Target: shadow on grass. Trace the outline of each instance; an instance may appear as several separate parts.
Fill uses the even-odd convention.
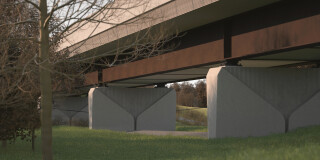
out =
[[[176,131],[187,131],[202,132],[207,132],[207,126],[190,126],[184,125],[186,126],[181,125],[183,126],[178,126],[176,127]]]
[[[285,134],[278,134],[265,137],[233,138],[216,139],[210,140],[194,137],[153,136],[143,135],[128,134],[124,132],[115,132],[103,130],[90,130],[85,128],[69,127],[60,127],[54,128],[54,153],[55,159],[64,160],[71,160],[75,159],[79,160],[96,159],[94,160],[115,159],[205,159],[300,159],[305,156],[308,159],[320,159],[320,130],[320,126],[301,129]],[[28,160],[41,158],[40,151],[39,137],[36,142],[37,146],[37,151],[30,155],[31,149],[27,149],[28,143],[20,141],[9,146],[7,151],[0,151],[0,159],[23,159]]]

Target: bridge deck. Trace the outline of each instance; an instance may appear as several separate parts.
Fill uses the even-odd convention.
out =
[[[320,60],[320,22],[320,2],[310,1],[306,1],[302,4],[295,0],[276,3],[241,14],[233,16],[227,19],[215,22],[193,29],[187,31],[187,35],[182,40],[180,49],[158,56],[129,63],[102,70],[102,78],[99,82],[106,83],[110,86],[134,87],[185,80],[204,78],[209,68],[215,66],[220,65],[228,61],[237,62],[246,67],[269,67],[308,62],[316,62]],[[98,72],[88,75],[87,85],[98,82]]]

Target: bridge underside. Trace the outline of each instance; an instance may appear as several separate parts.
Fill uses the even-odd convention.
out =
[[[240,137],[267,135],[273,133],[282,133],[300,127],[320,124],[319,92],[320,88],[319,82],[320,78],[319,70],[320,58],[320,1],[313,1],[309,0],[302,2],[295,0],[291,1],[283,1],[237,15],[196,28],[186,31],[184,36],[179,40],[180,44],[175,50],[161,55],[113,67],[86,74],[86,86],[103,85],[115,87],[129,87],[134,88],[139,87],[194,79],[207,78],[208,116],[209,138],[218,138],[231,136]],[[296,68],[311,68],[315,69],[298,69]],[[124,98],[118,101],[128,100]],[[133,98],[127,101],[136,100]],[[143,99],[138,99],[143,103]]]
[[[309,66],[312,67],[317,67],[320,62],[320,47],[314,46],[316,47],[310,47],[277,53],[270,55],[259,56],[251,58],[247,58],[242,60],[236,61],[236,64],[230,64],[233,65],[238,65],[244,67],[271,67],[276,68],[299,67]],[[197,66],[187,67],[183,69],[175,70],[168,72],[163,72],[145,75],[132,78],[125,79],[113,81],[110,83],[108,83],[108,86],[125,87],[140,87],[165,83],[169,83],[178,82],[186,80],[202,79],[205,78],[210,68],[213,68],[221,66],[229,65],[227,61],[221,61],[213,64]]]
[[[174,50],[165,54],[109,68],[103,69],[101,73],[96,72],[88,73],[86,84],[91,85],[101,83],[107,84],[107,86],[136,87],[194,79],[204,78],[208,72],[209,68],[220,66],[225,64],[230,65],[239,65],[245,67],[285,67],[297,65],[314,64],[319,63],[320,57],[320,8],[319,10],[320,2],[308,1],[302,4],[298,1],[284,1],[238,15],[216,22],[211,23],[191,30],[186,31],[184,36],[179,41],[180,45]]]

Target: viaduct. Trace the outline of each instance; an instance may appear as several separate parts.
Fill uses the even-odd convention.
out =
[[[180,44],[172,50],[156,56],[138,60],[108,68],[102,68],[86,74],[86,81],[83,87],[89,97],[65,97],[56,100],[55,106],[83,106],[82,110],[89,118],[89,126],[93,129],[107,129],[127,131],[138,130],[175,130],[175,93],[172,89],[162,88],[163,84],[181,81],[205,78],[207,83],[208,125],[209,138],[261,136],[276,133],[283,133],[301,127],[320,124],[320,71],[319,67],[320,53],[320,1],[312,0],[299,1],[294,0],[168,0],[166,2],[150,10],[146,14],[164,13],[163,18],[152,26],[155,27],[171,23],[183,35],[175,40]],[[116,47],[119,41],[123,41],[148,28],[137,28],[125,26],[115,26],[92,36],[89,40],[76,43],[66,48],[74,51],[78,54],[89,54],[93,52],[99,54]],[[140,88],[157,84],[158,88]],[[115,31],[120,34],[112,36]]]

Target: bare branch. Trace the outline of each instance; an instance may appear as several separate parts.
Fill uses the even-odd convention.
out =
[[[30,4],[34,7],[39,10],[41,10],[39,6],[35,3],[29,0],[26,0],[24,1]]]
[[[49,14],[44,23],[44,27],[46,28],[48,26],[49,22],[51,19],[55,10],[55,9],[58,5],[60,1],[60,0],[57,1],[56,3],[54,0],[53,4],[55,5],[53,5],[51,10]]]
[[[39,23],[37,21],[31,20],[25,20],[27,21],[22,21],[14,23],[9,23],[1,24],[0,27],[7,26],[11,26],[24,24],[31,23]]]
[[[20,37],[22,38],[6,38],[7,41],[31,41],[36,43],[40,43],[41,42],[37,39],[39,38],[31,37],[25,37],[27,38]],[[0,38],[0,40],[4,40],[2,39]]]

